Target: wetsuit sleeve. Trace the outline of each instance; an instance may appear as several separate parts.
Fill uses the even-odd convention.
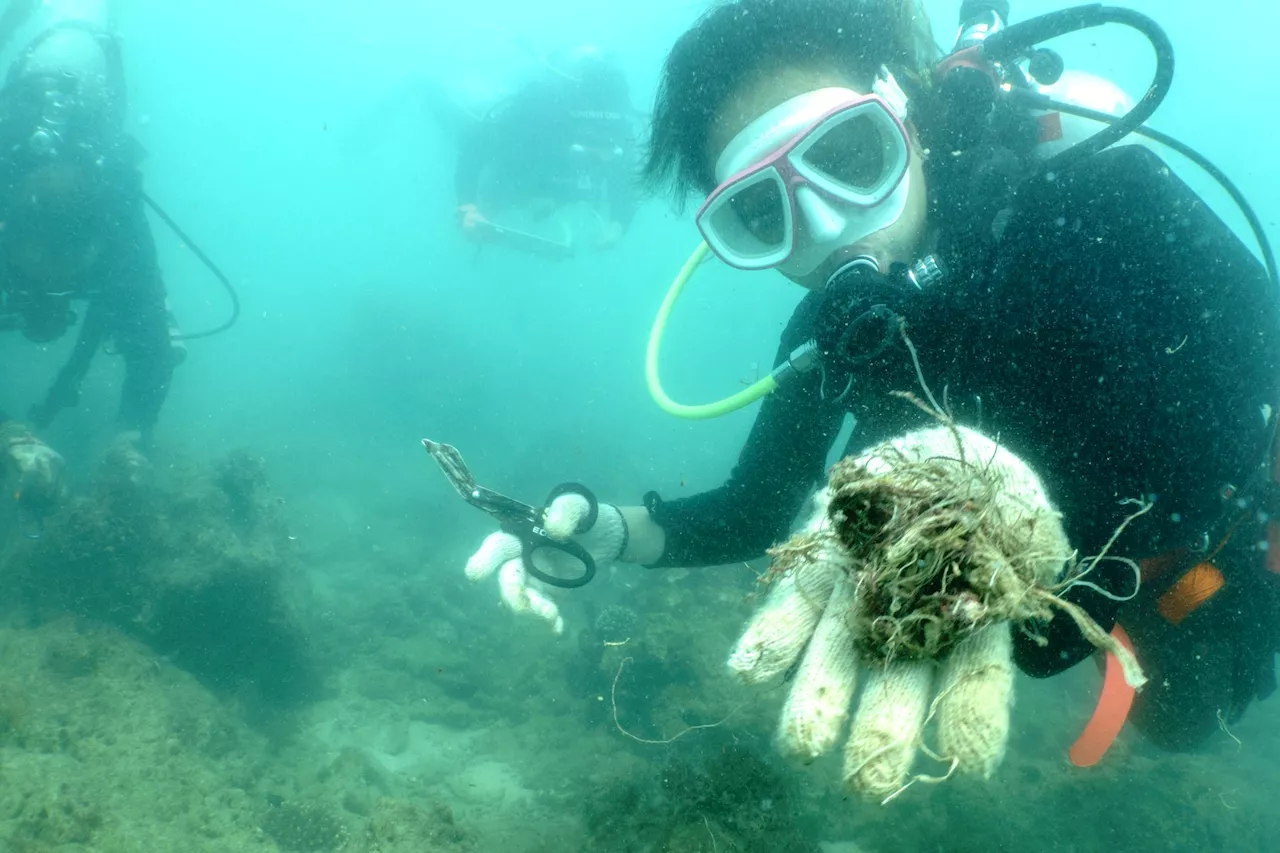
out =
[[[102,269],[102,307],[106,314],[107,331],[126,363],[126,376],[123,384],[118,422],[121,429],[147,432],[153,427],[168,392],[175,362],[170,339],[166,294],[158,264],[154,240],[144,212],[140,193],[126,200]]]
[[[665,502],[651,494],[646,501],[650,514],[666,533],[666,551],[656,566],[698,567],[742,561],[761,556],[769,547],[785,538],[798,511],[811,492],[824,480],[826,454],[841,425],[844,412],[841,407],[821,399],[820,378],[815,371],[764,400],[747,441],[727,482],[721,487],[694,496]],[[807,337],[817,303],[814,293],[801,304],[783,336],[777,364]]]
[[[1272,285],[1252,253],[1194,192],[1149,151],[1133,146],[1099,154],[1068,175],[1042,212],[1010,227],[1003,241],[1016,244],[1010,264],[1027,280],[1041,279],[1040,293],[1063,293],[1063,310],[1072,310],[1070,294],[1103,294],[1075,300],[1089,303],[1091,314],[1119,317],[1131,361],[1118,366],[1140,376],[1151,414],[1126,434],[1129,445],[1111,454],[1116,466],[1136,465],[1127,481],[1176,484],[1180,494],[1157,499],[1186,509],[1174,519],[1167,510],[1154,512],[1118,543],[1118,553],[1133,557],[1154,556],[1186,542],[1193,531],[1214,531],[1224,513],[1219,490],[1227,482],[1245,484],[1265,458],[1272,431],[1259,415],[1260,403],[1280,405],[1280,308]],[[1041,678],[1064,670],[1095,652],[1070,619],[1061,613],[1049,623],[1015,627],[1015,661],[1024,672]],[[1070,483],[1057,484],[1073,508],[1062,507],[1074,544],[1089,549],[1109,531],[1079,532],[1093,508],[1114,504],[1116,495],[1074,495]],[[1107,631],[1124,618],[1122,604],[1085,587],[1073,587],[1062,597],[1080,605]],[[1102,564],[1088,579],[1116,596],[1129,597],[1134,592],[1134,572],[1118,564]],[[1259,551],[1247,571],[1265,571]],[[1097,326],[1098,316],[1081,316],[1081,327]],[[1182,357],[1175,370],[1168,359]]]

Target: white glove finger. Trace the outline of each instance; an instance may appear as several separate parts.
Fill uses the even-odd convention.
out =
[[[590,512],[590,502],[581,494],[571,492],[559,496],[553,500],[544,513],[543,526],[552,537],[559,540],[567,540],[576,532],[580,524],[587,519]]]
[[[828,513],[831,492],[824,488],[814,495],[812,512],[804,528],[804,535],[818,537],[820,543],[811,554],[801,558],[793,569],[776,580],[763,605],[751,619],[729,658],[728,668],[747,684],[765,682],[791,668],[807,644],[830,597],[837,572],[850,569],[835,538],[822,539],[831,528]]]
[[[1014,673],[1012,659],[1012,640],[1008,624],[998,623],[983,628],[961,641],[950,654],[944,667],[941,690],[937,701],[939,746],[943,757],[957,759],[959,770],[989,776],[1002,759],[1009,735]]]
[[[553,632],[558,635],[563,632],[563,620],[556,605],[540,591],[532,587],[520,559],[512,559],[503,564],[499,573],[499,588],[503,602],[516,614],[531,614],[549,623]]]
[[[849,712],[857,681],[857,655],[848,618],[855,610],[853,579],[840,572],[836,577],[833,591],[802,660],[781,715],[777,741],[784,752],[807,759],[812,759],[830,750],[838,739]]]
[[[845,784],[856,792],[882,798],[892,795],[906,783],[921,736],[932,689],[933,663],[926,661],[899,661],[868,670],[866,688],[852,724],[850,736],[845,749],[843,776]]]
[[[745,682],[751,684],[766,681],[788,670],[795,662],[807,644],[830,597],[836,576],[844,567],[821,552],[813,562],[803,564],[776,581],[760,610],[753,616],[729,658],[728,668]]]
[[[486,578],[507,562],[520,557],[523,546],[517,538],[507,533],[497,532],[487,536],[480,548],[467,562],[465,571],[469,580],[476,581]]]

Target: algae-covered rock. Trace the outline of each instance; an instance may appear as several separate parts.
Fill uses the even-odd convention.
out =
[[[591,837],[591,848],[625,853],[659,850],[699,853],[716,850],[725,853],[817,853],[818,848],[802,827],[789,782],[783,772],[751,749],[729,742],[708,749],[702,757],[672,758],[653,779],[623,779],[604,789],[585,804],[584,821]]]
[[[611,643],[624,643],[630,638],[635,636],[641,620],[639,614],[632,608],[626,606],[614,604],[605,607],[594,620],[593,626],[601,641]]]
[[[157,660],[149,649],[115,629],[83,620],[62,619],[32,628],[0,624],[0,706],[7,718],[0,736],[0,852],[11,853],[136,853],[140,851],[200,851],[204,853],[280,853],[259,831],[261,794],[256,788],[267,752],[265,739],[250,728],[231,703],[219,700],[189,674]],[[87,643],[98,650],[94,669],[69,676],[50,668],[49,661]],[[217,751],[208,749],[211,739],[223,744]]]
[[[214,466],[213,481],[227,499],[228,519],[242,528],[250,529],[270,517],[270,505],[264,498],[269,490],[265,459],[242,449],[238,449],[231,452]]]
[[[16,830],[9,840],[13,845],[30,849],[53,848],[67,844],[89,845],[103,822],[102,812],[92,798],[74,789],[70,783],[63,783],[54,791],[30,799],[23,803]]]
[[[362,853],[464,853],[476,849],[470,833],[457,824],[449,807],[439,803],[424,807],[405,800],[382,798],[376,803],[374,812],[367,824],[362,842],[357,848]]]
[[[44,668],[50,672],[65,678],[76,678],[94,674],[98,669],[104,653],[104,648],[92,638],[76,634],[69,634],[48,645],[44,657]]]
[[[294,547],[278,511],[280,503],[271,493],[262,460],[240,450],[211,467],[177,467],[165,480],[102,475],[85,494],[48,520],[44,536],[14,560],[14,577],[30,619],[41,623],[68,614],[106,622],[145,642],[158,654],[219,690],[274,705],[295,705],[314,697],[319,685],[316,662],[289,596],[299,567]],[[92,650],[80,645],[52,651],[46,664],[65,676],[85,675],[96,666]]]
[[[324,804],[311,802],[281,802],[267,809],[261,823],[261,828],[281,849],[290,853],[328,853],[342,848],[347,842],[349,836],[346,827],[334,809]]]

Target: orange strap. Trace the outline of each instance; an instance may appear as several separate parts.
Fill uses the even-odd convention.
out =
[[[1100,698],[1088,725],[1069,751],[1070,762],[1079,767],[1092,766],[1100,761],[1121,731],[1133,703],[1135,692],[1125,680],[1123,669],[1114,654],[1107,652],[1104,682]],[[1210,562],[1200,562],[1185,572],[1156,602],[1158,613],[1175,627],[1223,588],[1225,581],[1219,569]],[[1168,568],[1170,561],[1157,559],[1141,561],[1145,576],[1157,576]],[[1110,633],[1132,653],[1134,645],[1118,622]]]
[[[1216,594],[1225,584],[1225,580],[1220,570],[1210,562],[1200,562],[1186,572],[1166,591],[1157,599],[1157,610],[1168,622],[1175,626],[1180,625],[1182,621]]]
[[[1037,123],[1037,143],[1043,143],[1060,140],[1064,137],[1061,112],[1050,112],[1040,116]]]
[[[1074,766],[1087,767],[1097,764],[1115,741],[1124,725],[1134,700],[1135,690],[1126,682],[1122,665],[1113,653],[1107,652],[1106,657],[1106,671],[1100,699],[1086,728],[1069,750],[1069,758]],[[1111,632],[1112,636],[1132,653],[1133,649],[1131,640],[1118,622]]]

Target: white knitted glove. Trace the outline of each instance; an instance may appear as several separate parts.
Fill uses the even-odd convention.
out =
[[[466,565],[466,576],[473,581],[483,580],[498,570],[501,599],[514,613],[530,613],[548,622],[556,634],[562,633],[564,625],[558,606],[548,597],[546,585],[529,576],[522,562],[522,543],[515,537],[503,531],[489,535]],[[602,567],[620,558],[626,539],[626,525],[617,506],[600,503],[595,523],[583,533],[572,535],[591,510],[587,499],[580,494],[571,493],[558,496],[547,508],[543,526],[553,539],[564,541],[573,538]],[[576,560],[560,551],[544,548],[534,552],[533,559],[538,568],[552,575],[577,574]]]
[[[775,582],[762,608],[752,618],[727,663],[747,683],[760,683],[788,672],[800,661],[776,732],[781,750],[810,760],[830,750],[839,738],[854,701],[858,671],[865,670],[865,684],[845,749],[843,778],[854,792],[889,799],[906,786],[927,722],[937,717],[936,750],[929,753],[959,770],[988,776],[1001,760],[1008,736],[1013,676],[1010,618],[1027,618],[1015,611],[1026,598],[1029,616],[1048,617],[1046,598],[1056,588],[1070,551],[1060,522],[1038,478],[1025,463],[984,436],[967,429],[942,427],[910,433],[836,466],[829,486],[818,495],[815,513],[803,532],[773,551]],[[948,507],[963,513],[960,536],[948,527],[950,551],[927,536],[900,536],[894,526],[919,509],[920,489],[867,491],[867,482],[916,463],[964,473]],[[918,575],[924,566],[948,566],[942,586],[924,589],[929,601],[914,610],[884,578]],[[911,655],[899,641],[909,635],[921,638],[912,649],[936,649]],[[850,547],[850,532],[865,548]],[[938,630],[953,638],[938,645]],[[880,504],[866,499],[872,493],[882,496]]]

